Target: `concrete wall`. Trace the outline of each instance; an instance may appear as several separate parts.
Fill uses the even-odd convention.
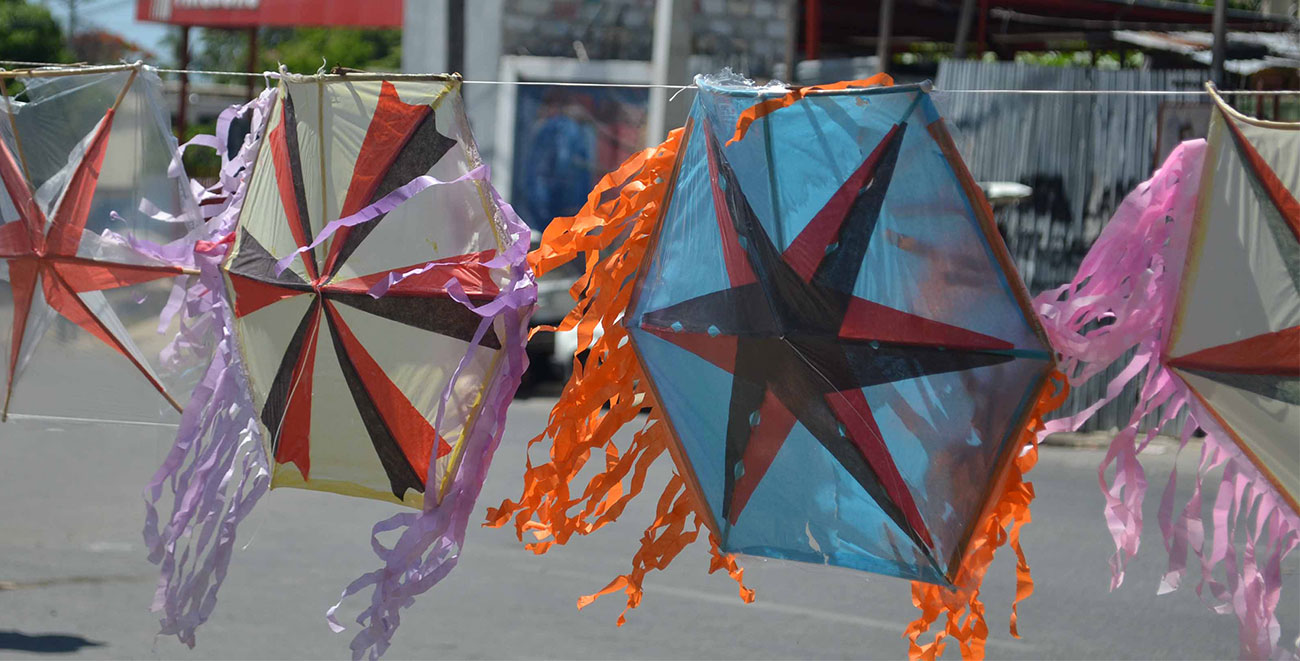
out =
[[[508,149],[497,144],[503,132],[497,124],[502,116],[500,87],[472,82],[500,80],[503,56],[557,57],[557,66],[577,62],[623,61],[650,62],[654,46],[655,0],[464,0],[463,66],[465,106],[482,156],[502,177],[510,164]],[[664,83],[689,83],[696,73],[714,72],[726,66],[752,77],[769,78],[786,57],[790,32],[789,21],[796,3],[791,0],[675,0],[673,15],[688,26],[689,58],[670,55]],[[402,69],[406,72],[440,72],[448,70],[448,4],[456,0],[417,0],[404,3]],[[668,93],[652,95],[652,109],[647,140],[658,143],[666,129],[680,124],[693,96],[681,93],[670,103]],[[650,67],[645,80],[625,81],[639,83],[657,82]],[[674,53],[678,33],[674,25]]]
[[[443,72],[448,70],[447,36],[447,0],[420,0],[404,2],[402,68],[404,72]],[[506,0],[464,0],[465,35],[462,76],[468,81],[497,79],[502,46],[501,18]],[[471,82],[462,89],[466,110],[482,157],[489,164],[496,162],[495,128],[497,93],[495,86],[475,84]]]
[[[655,0],[503,0],[505,11],[502,21],[502,43],[505,54],[562,57],[584,59],[651,59]],[[690,16],[690,50],[693,55],[706,56],[714,68],[728,66],[752,76],[769,76],[776,64],[784,61],[787,48],[788,20],[792,3],[787,0],[677,0],[687,3]]]

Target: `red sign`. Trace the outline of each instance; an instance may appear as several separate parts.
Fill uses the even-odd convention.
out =
[[[236,28],[264,26],[341,26],[378,28],[401,27],[403,0],[137,0],[137,20],[179,25]]]

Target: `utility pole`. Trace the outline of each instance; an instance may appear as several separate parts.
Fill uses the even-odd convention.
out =
[[[247,73],[257,73],[259,38],[257,27],[247,27],[248,47],[248,56],[246,66]],[[257,79],[251,76],[246,77],[246,96],[251,99],[256,96],[255,84]]]
[[[77,15],[77,0],[67,0],[68,19],[67,20],[67,39],[70,51],[73,48],[76,31]]]
[[[689,0],[656,0],[655,7],[651,65],[652,69],[652,83],[658,85],[689,84],[690,26],[693,2]],[[646,140],[649,145],[654,145],[664,140],[670,130],[683,125],[688,114],[691,98],[684,94],[670,106],[669,102],[671,90],[656,86],[649,91],[649,101]]]
[[[800,4],[799,0],[787,0],[786,7],[787,29],[787,40],[784,58],[786,71],[785,78],[787,83],[794,84],[797,78],[795,74]]]
[[[1211,73],[1211,80],[1216,85],[1221,87],[1224,83],[1224,64],[1226,52],[1226,12],[1227,0],[1215,0],[1212,21],[1213,39]]]
[[[957,33],[954,45],[954,51],[953,55],[954,59],[965,59],[968,53],[968,49],[971,26],[973,22],[976,0],[963,0],[961,5]]]
[[[892,28],[894,8],[894,0],[881,0],[879,10],[877,49],[878,65],[881,73],[888,73],[892,57]]]
[[[465,49],[465,0],[447,0],[447,40],[446,38],[448,72],[463,74],[465,61],[464,53]]]
[[[189,88],[189,81],[188,74],[182,73],[180,79],[179,105],[176,126],[177,138],[182,144],[186,140]],[[180,69],[185,70],[189,68],[190,58],[190,25],[182,25],[180,29],[179,55]]]

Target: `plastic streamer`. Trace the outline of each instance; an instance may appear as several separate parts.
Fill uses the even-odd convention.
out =
[[[726,142],[728,146],[743,139],[751,125],[756,121],[782,108],[792,105],[811,93],[834,91],[881,86],[892,86],[895,80],[886,73],[879,73],[865,79],[839,82],[830,84],[791,88],[785,95],[765,100],[744,110],[739,117],[734,135]]]
[[[905,629],[904,637],[909,638],[909,658],[931,661],[940,657],[946,647],[945,638],[950,637],[959,642],[962,659],[983,659],[988,630],[979,594],[984,578],[998,548],[1008,544],[1017,556],[1016,575],[1017,584],[1010,617],[1010,634],[1020,638],[1017,626],[1018,604],[1033,593],[1033,582],[1029,566],[1020,543],[1020,529],[1031,520],[1030,505],[1035,496],[1033,485],[1024,478],[1037,462],[1039,441],[1044,427],[1043,416],[1059,408],[1069,394],[1069,386],[1063,374],[1055,372],[1040,392],[1026,423],[1010,443],[1012,448],[1020,448],[1020,452],[1009,465],[995,487],[989,508],[977,525],[951,588],[916,581],[912,582],[913,603],[923,613]],[[946,617],[945,625],[929,643],[917,643],[941,615]]]
[[[662,204],[683,134],[678,128],[661,144],[638,153],[600,180],[577,215],[553,219],[545,231],[542,247],[528,256],[539,276],[578,257],[585,259],[585,273],[570,289],[578,303],[558,327],[539,327],[533,332],[576,331],[580,350],[591,349],[586,362],[574,357],[573,374],[551,412],[545,432],[530,440],[527,449],[550,439],[550,461],[536,466],[527,457],[522,494],[517,502],[508,500],[488,511],[486,526],[501,527],[512,518],[520,541],[526,532],[535,539],[526,547],[539,555],[577,535],[587,535],[617,519],[631,499],[642,491],[650,465],[669,449],[668,431],[619,320],[628,307],[635,275],[642,267],[652,237],[661,218]],[[682,476],[674,475],[659,498],[654,521],[646,528],[629,573],[617,577],[596,593],[578,599],[579,609],[601,596],[623,590],[628,602],[617,622],[621,626],[626,620],[626,611],[639,605],[643,594],[642,582],[649,571],[664,568],[688,545],[698,539],[703,520]],[[711,572],[724,570],[737,582],[742,600],[752,602],[754,593],[743,585],[743,571],[732,556],[720,553],[715,539],[710,538]],[[619,450],[612,435],[645,409],[650,411],[626,448]],[[570,484],[589,462],[604,459],[603,470],[588,480],[580,494],[572,493]]]
[[[210,240],[200,241],[195,248],[195,260],[201,273],[180,298],[181,330],[164,353],[179,361],[215,336],[218,340],[205,374],[185,407],[175,443],[145,491],[146,521],[143,534],[150,561],[160,566],[160,577],[151,610],[161,613],[160,635],[173,635],[192,648],[195,644],[195,629],[207,620],[213,609],[233,551],[237,526],[269,487],[269,473],[233,334],[232,315],[219,272],[247,190],[240,172],[249,164],[259,142],[261,127],[276,93],[270,89],[245,106],[224,110],[218,125],[219,144],[226,144],[232,119],[238,116],[251,116],[252,126],[236,156],[223,155],[222,178],[199,200],[210,217],[207,227]],[[156,507],[166,488],[173,494],[173,513],[163,522]]]
[[[1048,422],[1043,433],[1075,430],[1134,381],[1140,379],[1138,406],[1113,440],[1097,475],[1106,500],[1105,516],[1117,550],[1111,559],[1112,590],[1122,585],[1127,562],[1137,554],[1143,525],[1142,507],[1148,484],[1139,456],[1164,425],[1183,417],[1183,430],[1177,447],[1180,456],[1197,427],[1205,433],[1192,493],[1180,508],[1177,503],[1177,468],[1172,472],[1161,494],[1158,519],[1170,564],[1158,590],[1161,595],[1179,588],[1187,567],[1189,551],[1199,559],[1202,573],[1195,590],[1207,606],[1220,613],[1235,613],[1239,624],[1239,652],[1242,658],[1294,657],[1296,651],[1279,648],[1280,628],[1275,611],[1280,596],[1282,559],[1300,543],[1300,520],[1187,387],[1165,364],[1165,353],[1191,233],[1206,153],[1205,140],[1181,143],[1152,178],[1129,194],[1087,255],[1073,281],[1039,296],[1036,304],[1072,384],[1081,386],[1132,349],[1136,354],[1107,385],[1104,396],[1074,416]],[[1202,518],[1204,480],[1217,470],[1223,470],[1209,520]],[[1214,577],[1221,568],[1224,580]]]
[[[335,633],[344,630],[334,615],[348,597],[373,586],[370,603],[355,620],[363,627],[350,644],[354,659],[376,659],[385,652],[400,621],[400,610],[412,604],[414,597],[432,588],[456,566],[463,545],[466,528],[491,460],[504,430],[506,408],[513,398],[528,365],[525,336],[537,294],[535,281],[526,261],[531,232],[514,211],[487,182],[485,167],[482,181],[500,211],[510,243],[500,255],[484,263],[485,268],[508,270],[508,283],[493,300],[475,306],[454,278],[446,286],[451,297],[483,318],[440,399],[433,428],[442,429],[443,415],[460,372],[471,362],[482,338],[498,319],[503,322],[505,337],[502,350],[505,364],[485,387],[483,406],[465,440],[467,450],[443,499],[426,498],[421,513],[401,513],[374,525],[370,545],[385,565],[356,579],[344,589],[339,602],[327,611],[327,621]],[[431,263],[392,279],[382,280],[369,291],[376,299],[404,278],[414,276],[435,265]],[[383,545],[378,535],[400,529],[400,537],[390,548]],[[430,462],[426,484],[438,484],[437,462]],[[426,187],[438,182],[428,177],[417,180]],[[328,225],[320,234],[335,229]]]

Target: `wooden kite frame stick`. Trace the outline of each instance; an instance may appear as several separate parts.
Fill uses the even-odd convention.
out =
[[[115,65],[72,66],[55,68],[41,68],[6,70],[0,70],[0,79],[7,78],[37,78],[58,77],[99,73],[107,73],[130,70],[137,71],[145,65],[138,61],[134,63]]]

